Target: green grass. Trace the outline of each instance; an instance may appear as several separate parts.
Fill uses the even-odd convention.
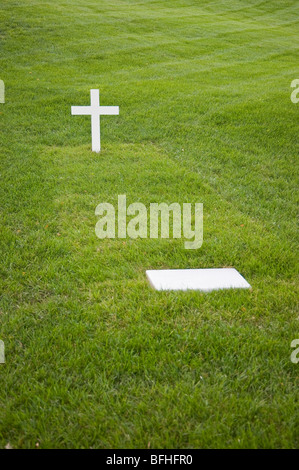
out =
[[[298,312],[298,241],[296,219],[298,204],[298,106],[290,101],[292,79],[299,78],[298,28],[299,6],[297,0],[157,1],[104,0],[24,1],[2,0],[0,26],[0,77],[6,84],[6,103],[1,105],[0,269],[1,273],[0,338],[5,341],[6,363],[0,366],[0,447],[29,448],[77,447],[110,448],[245,448],[296,448],[299,440],[298,385],[299,364],[290,362],[292,340],[299,337]],[[95,235],[95,208],[101,201],[116,204],[118,194],[126,194],[128,203],[140,201],[148,207],[151,202],[202,202],[204,206],[204,242],[200,250],[184,250],[184,240],[99,240]],[[253,286],[251,291],[161,293],[149,289],[144,270],[159,268],[199,268],[235,266]],[[102,105],[120,105],[120,116],[102,117],[102,153],[91,153],[90,118],[70,116],[71,105],[88,105],[90,88],[100,88]]]

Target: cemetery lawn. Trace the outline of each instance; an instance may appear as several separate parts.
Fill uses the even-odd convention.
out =
[[[296,448],[299,442],[298,383],[299,364],[291,363],[291,340],[299,338],[298,311],[298,238],[296,220],[298,204],[298,132],[299,104],[291,103],[291,81],[299,77],[298,29],[299,5],[297,0],[155,1],[139,0],[60,1],[2,0],[0,26],[0,78],[6,83],[5,104],[0,104],[1,154],[0,221],[0,338],[5,344],[6,363],[0,365],[0,447],[27,448]],[[117,205],[118,194],[126,194],[128,203],[141,202],[148,207],[151,202],[204,203],[204,242],[199,250],[184,250],[184,240],[98,239],[95,234],[95,207],[104,201]],[[145,269],[229,267],[233,266],[253,285],[251,290],[223,291],[207,294],[196,292],[156,292],[147,285]],[[101,105],[120,106],[120,115],[101,117],[102,153],[91,153],[90,117],[71,115],[71,105],[89,105],[89,89],[100,88]]]

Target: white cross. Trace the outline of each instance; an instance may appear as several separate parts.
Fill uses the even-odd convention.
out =
[[[92,151],[96,152],[100,152],[101,148],[100,137],[100,115],[119,115],[119,106],[100,106],[99,95],[99,89],[90,89],[90,106],[71,106],[71,115],[91,115],[91,121],[92,143]]]

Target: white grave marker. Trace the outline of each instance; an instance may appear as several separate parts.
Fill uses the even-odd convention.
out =
[[[92,151],[96,152],[100,152],[101,148],[100,137],[100,115],[119,115],[119,106],[100,106],[99,93],[99,89],[90,89],[90,106],[71,106],[71,115],[91,115],[91,121],[92,143]]]
[[[164,290],[197,290],[205,292],[209,292],[214,290],[236,288],[251,288],[250,284],[246,281],[236,269],[232,268],[214,268],[210,269],[190,269],[156,270],[147,270],[146,275],[152,287],[159,291]]]

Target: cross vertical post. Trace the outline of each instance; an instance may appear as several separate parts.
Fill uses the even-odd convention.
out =
[[[95,89],[91,89],[90,92],[91,114],[91,122],[92,144],[92,151],[96,152],[100,152],[101,148],[100,133],[100,113],[99,111],[100,107],[99,94],[99,90]]]

